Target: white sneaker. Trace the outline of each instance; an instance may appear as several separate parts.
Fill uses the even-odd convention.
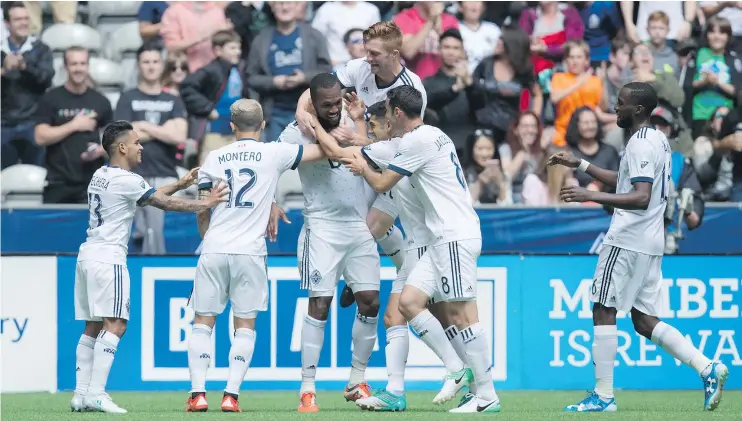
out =
[[[480,399],[475,395],[467,394],[461,402],[459,406],[448,411],[451,413],[463,413],[500,412],[500,406],[499,397],[491,401],[484,401]]]
[[[454,399],[459,391],[473,382],[473,375],[471,369],[465,367],[461,370],[447,374],[441,391],[437,394],[433,400],[433,404],[442,404]]]
[[[111,413],[124,414],[129,412],[115,404],[109,396],[105,393],[96,396],[89,394],[85,396],[84,401],[85,405],[90,409],[94,411],[98,411],[102,412]]]
[[[73,397],[70,403],[70,407],[73,413],[74,412],[83,412],[87,410],[87,408],[84,402],[84,396],[80,394],[76,393],[74,393]]]

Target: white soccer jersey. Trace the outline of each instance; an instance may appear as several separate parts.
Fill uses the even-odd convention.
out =
[[[651,198],[647,210],[631,210],[615,209],[608,232],[603,243],[621,248],[651,255],[663,256],[665,243],[664,236],[664,215],[667,203],[671,173],[671,149],[665,135],[658,130],[646,126],[633,134],[627,145],[620,162],[616,194],[623,194],[631,192],[634,182],[652,182]]]
[[[340,163],[327,159],[316,162],[304,163],[298,166],[298,170],[305,202],[303,211],[303,215],[311,220],[353,223],[361,224],[366,227],[366,217],[375,197],[369,194],[369,188],[363,178],[354,176],[350,170]],[[316,144],[316,140],[305,136],[301,133],[296,122],[292,122],[282,133],[279,138],[280,143],[296,144]]]
[[[392,189],[389,193],[399,213],[399,218],[406,235],[406,250],[414,249],[432,244],[435,238],[425,223],[425,211],[421,202],[408,178],[402,178]],[[371,164],[376,166],[376,169],[386,169],[397,153],[401,138],[394,138],[390,140],[376,142],[366,146],[362,150],[363,154]]]
[[[403,66],[401,71],[390,85],[383,86],[379,86],[376,81],[376,76],[372,73],[370,64],[363,58],[359,58],[350,61],[342,68],[335,72],[336,76],[344,87],[354,87],[359,98],[364,101],[367,107],[382,101],[386,100],[387,91],[393,88],[404,85],[412,86],[422,93],[423,105],[422,114],[423,116],[427,105],[427,95],[422,82],[418,75]]]
[[[452,140],[438,128],[428,125],[421,125],[404,135],[395,157],[387,168],[402,175],[410,177],[410,181],[422,203],[425,211],[425,223],[435,237],[433,245],[443,244],[454,241],[481,238],[479,219],[473,208],[473,202]]]
[[[91,260],[105,263],[126,265],[126,259],[132,224],[137,205],[142,203],[156,191],[141,176],[118,167],[103,166],[95,172],[88,186],[89,222],[86,241],[79,247],[78,261]]]
[[[228,183],[230,190],[229,201],[218,205],[212,212],[208,229],[203,240],[202,253],[265,255],[267,251],[264,237],[278,181],[282,173],[289,169],[295,169],[301,161],[304,146],[273,142],[264,143],[251,139],[241,139],[237,141],[210,152],[199,172],[199,188],[205,189],[210,188],[220,180]]]

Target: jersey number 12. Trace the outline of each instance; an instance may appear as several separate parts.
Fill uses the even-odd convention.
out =
[[[248,176],[249,178],[247,182],[239,188],[236,195],[234,195],[235,190],[237,187],[231,170],[229,169],[225,170],[225,173],[230,191],[226,205],[227,208],[232,207],[234,197],[234,207],[239,208],[253,208],[254,203],[250,201],[244,201],[243,198],[246,193],[255,186],[257,179],[257,174],[252,169],[246,168],[239,169],[239,176]]]

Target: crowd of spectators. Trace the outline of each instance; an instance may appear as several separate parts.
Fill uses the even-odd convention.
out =
[[[209,151],[233,140],[228,121],[229,105],[242,96],[261,100],[267,123],[264,141],[273,141],[294,118],[297,100],[315,74],[335,70],[351,59],[365,57],[362,30],[379,20],[393,20],[404,34],[401,56],[406,66],[421,77],[427,92],[430,118],[446,132],[458,147],[475,202],[502,205],[554,205],[561,187],[575,183],[590,189],[607,189],[579,172],[545,166],[547,155],[562,147],[605,168],[617,169],[629,133],[617,127],[614,109],[618,88],[632,80],[653,84],[661,100],[652,123],[667,134],[682,167],[687,167],[698,194],[708,201],[742,201],[742,136],[721,132],[724,117],[739,106],[742,82],[742,4],[735,2],[694,1],[506,2],[256,2],[179,2],[141,1],[138,17],[142,47],[137,54],[138,85],[128,87],[113,104],[97,90],[88,70],[90,51],[74,47],[62,52],[66,80],[62,86],[51,86],[55,72],[52,50],[40,40],[44,20],[39,2],[3,2],[2,60],[2,169],[18,163],[45,166],[47,173],[44,203],[85,203],[87,182],[105,157],[99,143],[99,131],[114,118],[132,120],[145,146],[143,164],[138,170],[154,187],[176,178],[176,167],[196,167]],[[83,10],[90,2],[49,2],[54,23],[86,22]],[[161,226],[162,214],[141,214],[137,226]]]

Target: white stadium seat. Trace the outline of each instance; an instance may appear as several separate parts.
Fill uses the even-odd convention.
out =
[[[122,88],[125,80],[125,76],[119,64],[113,61],[107,59],[92,57],[90,60],[89,69],[90,75],[92,79],[98,87],[117,87]]]
[[[101,35],[103,41],[107,44],[111,39],[120,26],[136,20],[141,3],[138,1],[88,1],[89,19],[90,24],[96,28]]]
[[[17,164],[4,169],[0,174],[0,183],[2,194],[2,201],[4,206],[22,205],[40,205],[43,201],[43,190],[45,185],[46,169],[40,166],[25,164]]]
[[[127,54],[136,54],[136,52],[142,44],[142,40],[139,31],[139,25],[138,21],[133,21],[120,26],[112,33],[110,38],[106,44],[106,55],[110,60],[118,61]]]
[[[45,30],[41,37],[42,41],[54,52],[62,52],[70,47],[75,46],[86,48],[93,53],[97,53],[101,48],[102,43],[99,33],[94,29],[86,25],[75,23],[61,23],[52,25]]]

